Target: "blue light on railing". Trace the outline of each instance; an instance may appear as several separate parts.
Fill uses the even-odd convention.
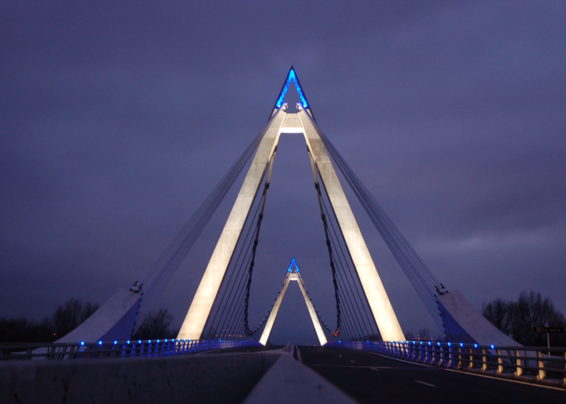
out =
[[[149,338],[148,343],[150,343],[151,345],[152,341],[151,338],[150,340]]]
[[[490,345],[491,349],[495,349],[495,346],[492,344]]]
[[[157,339],[156,342],[159,343],[160,343],[160,339]]]
[[[117,339],[116,341],[115,339],[113,343],[116,345],[118,343]]]
[[[141,344],[142,342],[141,338],[139,341],[138,339],[138,344]]]
[[[422,343],[424,342],[420,341],[420,345],[424,344]]]
[[[98,345],[102,345],[103,343],[100,339],[98,342]]]
[[[166,339],[163,341],[167,343],[168,341],[168,339]]]
[[[463,347],[464,344],[461,342],[459,343],[460,347]]]
[[[430,342],[429,340],[428,345],[431,345],[431,341]]]
[[[446,344],[450,347],[451,346],[451,342],[449,342]]]
[[[127,340],[127,344],[130,344],[132,342],[129,340]]]
[[[478,344],[476,343],[474,343],[474,348],[478,348]]]
[[[437,345],[440,346],[441,345],[440,342],[437,342]]]

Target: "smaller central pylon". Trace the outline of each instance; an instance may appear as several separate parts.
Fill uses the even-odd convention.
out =
[[[266,345],[282,302],[290,282],[292,281],[296,281],[299,287],[305,302],[318,339],[321,346],[326,344],[327,340],[313,304],[306,292],[299,268],[294,257],[291,262],[287,270],[287,273],[281,290],[278,295],[274,305],[270,313],[264,329],[259,340],[260,344]]]

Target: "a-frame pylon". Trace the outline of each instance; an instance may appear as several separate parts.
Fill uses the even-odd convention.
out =
[[[282,287],[271,310],[265,326],[259,341],[259,344],[266,345],[270,335],[281,305],[289,285],[293,281],[297,282],[307,308],[320,345],[322,346],[326,344],[327,340],[313,304],[305,289],[298,265],[297,264],[295,258],[293,258],[290,264]]]
[[[375,265],[340,182],[313,116],[310,106],[299,81],[295,70],[291,67],[275,104],[273,112],[265,129],[245,178],[185,318],[178,335],[178,339],[200,339],[202,333],[230,261],[263,178],[272,163],[280,135],[284,133],[303,133],[313,166],[315,180],[320,180],[324,185],[346,245],[351,257],[374,319],[384,341],[401,341],[405,338]],[[287,106],[284,102],[290,84],[295,86],[300,99],[297,113],[287,113]]]

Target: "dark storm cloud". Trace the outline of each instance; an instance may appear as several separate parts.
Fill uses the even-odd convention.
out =
[[[68,296],[79,295],[99,302],[146,271],[188,216],[263,125],[288,66],[295,64],[319,123],[438,276],[451,287],[462,289],[476,305],[497,296],[511,297],[525,289],[541,290],[565,310],[565,254],[566,90],[566,6],[561,2],[362,2],[340,6],[321,2],[268,4],[264,2],[124,2],[8,2],[0,7],[0,58],[0,229],[0,315],[44,315]],[[259,260],[269,270],[259,271],[258,281],[267,291],[258,293],[258,306],[271,299],[291,255],[297,255],[309,287],[326,313],[332,312],[327,272],[308,277],[308,268],[326,263],[306,156],[299,139],[284,139],[277,163]],[[229,206],[228,201],[163,299],[180,321]],[[417,329],[423,322],[411,307],[419,302],[367,223],[363,223],[404,326]],[[310,224],[299,232],[315,244],[293,241],[302,222]],[[290,336],[288,326],[278,330],[282,339]],[[281,317],[282,324],[293,324],[293,318]]]

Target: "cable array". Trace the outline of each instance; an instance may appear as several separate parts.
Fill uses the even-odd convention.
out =
[[[438,308],[438,295],[446,291],[445,287],[433,274],[385,212],[331,142],[321,131],[321,137],[328,151],[359,201],[384,240],[399,265],[406,275],[417,292],[436,323],[441,327],[443,323]]]

